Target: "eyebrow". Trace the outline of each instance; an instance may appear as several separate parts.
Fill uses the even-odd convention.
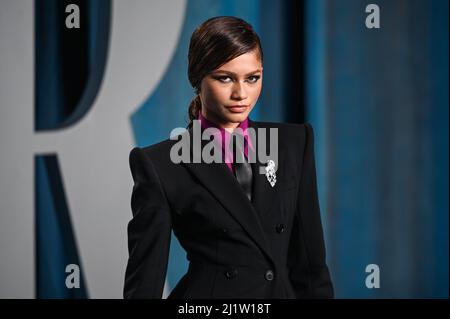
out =
[[[224,73],[235,76],[237,74],[235,73],[230,71],[224,70],[217,70],[213,72],[214,74],[217,73]],[[256,73],[261,72],[261,69],[256,69],[258,70],[255,70],[246,74],[245,76],[248,76]]]

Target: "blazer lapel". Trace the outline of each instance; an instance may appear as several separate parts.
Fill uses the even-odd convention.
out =
[[[260,174],[260,167],[265,167],[267,163],[260,162],[259,157],[256,162],[252,164],[253,178],[253,185],[252,202],[258,213],[262,216],[269,211],[274,200],[275,196],[278,191],[279,185],[281,183],[277,182],[272,188],[265,174]],[[258,126],[256,122],[250,121],[250,126],[256,130],[257,141],[259,144],[259,137],[257,132]],[[277,164],[281,162],[281,158],[283,154],[283,150],[279,149],[278,160]],[[270,146],[269,140],[269,136],[270,135],[266,134],[266,145]],[[270,149],[268,148],[268,152],[270,155]],[[254,145],[255,149],[258,145]]]
[[[268,257],[273,261],[268,242],[258,215],[255,209],[242,190],[235,177],[230,171],[225,163],[191,163],[183,163],[226,209],[245,230],[251,236],[255,242]],[[192,129],[187,130],[190,135],[192,147]],[[202,148],[210,141],[201,141]],[[193,148],[189,147],[192,155]]]

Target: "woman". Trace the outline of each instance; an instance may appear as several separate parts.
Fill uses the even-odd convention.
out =
[[[325,259],[325,252],[316,185],[312,129],[310,125],[253,122],[248,117],[261,92],[263,68],[263,53],[258,36],[249,24],[235,17],[216,17],[206,21],[195,30],[190,41],[188,71],[189,79],[197,94],[189,107],[190,124],[186,133],[193,145],[193,124],[200,122],[202,132],[212,128],[221,133],[213,142],[222,147],[221,162],[174,162],[171,150],[177,142],[170,139],[146,148],[134,148],[130,155],[130,167],[135,182],[131,202],[133,217],[128,226],[129,256],[125,279],[124,298],[161,298],[165,280],[172,229],[186,252],[189,263],[189,270],[172,291],[168,298],[333,298],[333,289]],[[265,143],[277,150],[277,156],[266,163],[259,158],[253,163],[249,154]],[[236,130],[244,140],[229,157],[230,137]],[[275,147],[267,141],[274,128],[278,134]],[[195,157],[203,153],[190,147],[190,156]],[[260,133],[265,129],[273,129],[267,134]],[[256,130],[256,136],[248,133],[252,129]],[[205,148],[205,140],[200,145]]]

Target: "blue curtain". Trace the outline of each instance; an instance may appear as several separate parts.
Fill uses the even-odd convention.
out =
[[[110,0],[87,1],[35,0],[35,131],[52,130],[73,124],[85,114],[98,91],[105,64],[109,29],[110,7]],[[83,277],[82,263],[77,250],[76,239],[73,232],[69,210],[66,203],[64,188],[56,154],[35,156],[35,180],[36,198],[35,202],[36,230],[36,298],[88,298],[87,286]],[[80,7],[81,25],[79,29],[65,29],[66,6],[73,3]],[[77,264],[80,268],[80,289],[70,289],[66,288],[65,279],[70,274],[65,272],[68,264]]]
[[[319,192],[326,236],[328,259],[338,297],[390,298],[417,297],[434,298],[448,297],[448,1],[424,1],[416,0],[378,1],[381,11],[381,29],[368,29],[364,26],[366,1],[306,0],[304,13],[302,3],[297,1],[190,0],[187,4],[186,14],[178,45],[166,73],[156,89],[130,119],[137,145],[144,146],[166,139],[173,128],[187,126],[187,106],[194,94],[187,80],[187,50],[190,36],[195,27],[208,18],[219,15],[240,16],[253,25],[261,37],[265,57],[263,93],[251,117],[256,120],[299,122],[306,120],[312,123],[315,130]],[[110,1],[72,1],[36,0],[36,130],[49,130],[72,124],[85,113],[96,93],[102,76],[106,54],[111,6]],[[76,294],[63,287],[66,274],[62,267],[70,263],[83,264],[78,256],[56,156],[36,157],[36,206],[37,298],[83,298],[88,296],[86,282]],[[76,2],[88,14],[79,33],[69,33],[58,27],[65,17],[64,6]],[[173,237],[168,272],[169,283],[172,288],[186,269],[185,254]],[[380,268],[381,288],[367,289],[365,266],[376,263]]]
[[[380,0],[376,2],[380,9],[381,29],[367,29],[365,25],[367,1],[307,0],[306,5],[306,120],[312,123],[315,129],[320,200],[327,237],[328,258],[338,298],[448,298],[448,34],[448,0],[398,0],[394,1]],[[380,289],[368,289],[365,285],[367,264],[378,264],[380,271]]]

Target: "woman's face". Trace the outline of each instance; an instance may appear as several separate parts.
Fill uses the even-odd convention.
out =
[[[224,128],[235,129],[240,123],[245,120],[258,100],[262,86],[262,65],[256,50],[241,55],[223,65],[206,76],[202,79],[200,90],[200,96],[202,103],[202,115],[207,119]]]

